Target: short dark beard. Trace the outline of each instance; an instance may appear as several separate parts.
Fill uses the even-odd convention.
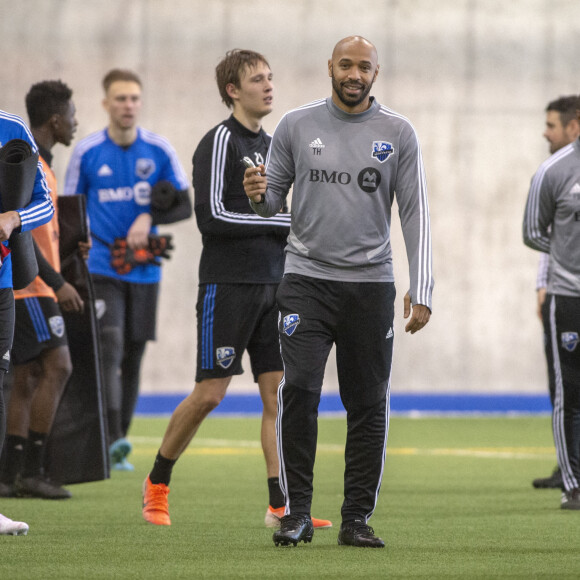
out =
[[[363,92],[359,96],[355,98],[351,98],[347,97],[344,93],[341,85],[337,81],[333,73],[332,73],[331,77],[332,81],[332,86],[335,93],[341,102],[346,106],[350,108],[354,108],[360,104],[366,99],[369,94],[372,87],[374,81],[369,84]]]

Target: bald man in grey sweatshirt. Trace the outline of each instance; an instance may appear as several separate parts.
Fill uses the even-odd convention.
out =
[[[369,41],[357,36],[343,39],[336,46],[327,68],[332,81],[332,96],[306,105],[287,113],[276,127],[266,165],[246,170],[244,186],[253,208],[262,217],[274,216],[282,206],[293,184],[291,228],[288,238],[284,276],[277,295],[284,376],[279,390],[277,431],[280,460],[280,481],[286,496],[286,514],[273,538],[276,546],[312,541],[313,531],[310,519],[313,471],[316,449],[318,408],[325,366],[331,346],[336,344],[339,390],[347,415],[347,436],[345,458],[344,498],[338,544],[362,547],[384,547],[384,543],[367,523],[376,506],[384,466],[389,418],[389,401],[395,291],[390,236],[392,202],[396,194],[409,264],[410,289],[405,298],[404,316],[410,318],[405,330],[414,334],[429,322],[433,284],[429,209],[421,151],[414,128],[407,119],[381,105],[369,93],[379,70],[376,48]]]

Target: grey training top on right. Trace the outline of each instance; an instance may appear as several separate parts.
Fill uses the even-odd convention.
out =
[[[330,97],[306,105],[285,114],[275,130],[266,166],[268,185],[264,203],[250,205],[262,217],[274,216],[283,204],[293,183],[290,232],[286,249],[285,273],[294,273],[317,278],[351,282],[394,282],[390,237],[391,206],[396,193],[409,264],[411,303],[424,305],[430,308],[433,284],[429,209],[421,151],[415,131],[407,119],[381,105],[371,96],[371,106],[363,113],[349,114],[337,107]]]
[[[542,164],[532,179],[524,216],[523,235],[525,244],[537,250],[550,254],[550,266],[547,291],[551,294],[580,297],[580,140],[576,141],[560,149]]]

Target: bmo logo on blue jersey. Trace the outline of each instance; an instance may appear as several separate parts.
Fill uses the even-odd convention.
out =
[[[145,181],[137,182],[133,187],[127,186],[123,187],[98,189],[99,203],[118,202],[126,202],[133,201],[139,205],[143,206],[149,204],[151,199],[151,184]]]

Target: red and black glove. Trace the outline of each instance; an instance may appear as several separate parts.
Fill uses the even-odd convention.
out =
[[[172,236],[168,234],[164,235],[149,235],[149,250],[155,257],[159,257],[167,259],[170,259],[170,255],[169,252],[174,249],[172,242]]]
[[[149,238],[149,243],[148,247],[134,250],[128,246],[126,238],[116,238],[114,243],[111,247],[111,265],[116,272],[122,275],[127,274],[136,266],[141,265],[152,264],[157,266],[161,265],[159,258],[170,258],[169,251],[173,249],[171,241],[172,235],[151,235]]]

